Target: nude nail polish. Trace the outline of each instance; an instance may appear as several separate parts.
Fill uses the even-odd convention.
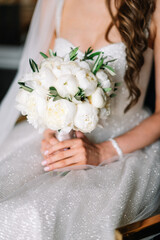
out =
[[[44,155],[47,155],[49,152],[47,149],[44,153]]]
[[[43,166],[47,165],[47,161],[44,161],[40,164]]]
[[[45,167],[44,170],[45,171],[49,171],[51,169],[49,167]]]

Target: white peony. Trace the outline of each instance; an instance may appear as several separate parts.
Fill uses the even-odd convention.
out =
[[[50,57],[46,59],[43,60],[40,65],[40,69],[46,69],[46,68],[51,70],[52,71],[54,67],[59,67],[64,60],[63,59],[63,58],[56,56],[54,57]]]
[[[107,99],[105,94],[103,90],[101,89],[103,88],[98,87],[94,93],[90,96],[90,102],[94,107],[98,108],[102,108],[104,107],[106,103],[106,99]]]
[[[56,82],[56,88],[59,94],[62,98],[68,97],[69,98],[75,96],[75,95],[78,91],[78,83],[75,77],[73,76],[75,75],[67,74],[65,75],[64,75],[58,78],[58,80]]]
[[[23,78],[20,80],[23,82],[25,82],[25,85],[33,89],[38,92],[38,88],[41,88],[40,92],[41,91],[43,87],[43,91],[47,90],[48,92],[49,87],[54,86],[55,86],[56,79],[54,75],[50,69],[44,68],[45,69],[40,69],[39,72],[29,73],[31,74],[25,74]]]
[[[16,97],[16,108],[20,111],[22,115],[27,115],[28,111],[27,105],[28,99],[29,98],[31,93],[28,92],[23,90],[24,89],[20,89],[18,92],[18,93]]]
[[[80,68],[89,70],[90,72],[91,70],[90,66],[86,61],[82,61],[78,60],[75,62],[77,62]]]
[[[96,128],[98,121],[98,109],[91,105],[92,104],[87,103],[77,104],[77,112],[75,117],[74,122],[75,129],[82,131],[84,133],[88,133],[92,131]]]
[[[111,87],[111,83],[109,79],[107,74],[102,70],[99,70],[96,74],[96,76],[98,80],[98,81],[101,85],[102,88],[110,88]]]
[[[84,69],[80,70],[76,73],[77,80],[78,80],[79,87],[83,89],[85,91],[85,95],[88,96],[89,96],[94,92],[96,88],[98,83],[96,78],[93,73],[88,70]]]
[[[42,86],[43,87],[48,90],[51,86],[55,86],[56,80],[55,76],[54,75],[51,70],[46,68],[47,69],[41,69],[39,73],[39,77],[40,76],[38,80],[39,80],[39,81]]]
[[[44,128],[44,118],[46,111],[46,107],[47,107],[46,103],[46,99],[45,99],[38,94],[37,95],[36,91],[31,92],[31,93],[24,90],[19,90],[19,91],[16,98],[17,105],[17,109],[20,110],[23,115],[27,115],[28,122],[34,126],[36,128]]]
[[[71,130],[73,125],[73,120],[76,113],[76,106],[75,104],[64,99],[58,100],[54,102],[51,98],[48,102],[46,117],[46,123],[47,127],[53,130],[57,130],[62,129],[62,130],[66,129],[66,128]]]
[[[99,114],[100,119],[106,120],[110,114],[110,106],[109,105],[104,108],[101,108]]]
[[[78,70],[80,70],[80,68],[76,62],[71,61],[69,62],[65,62],[61,64],[58,66],[54,67],[52,71],[53,71],[54,75],[58,78],[62,76],[63,75],[67,74],[71,74],[75,75]]]

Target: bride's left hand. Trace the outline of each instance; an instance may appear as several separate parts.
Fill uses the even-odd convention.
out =
[[[53,141],[53,146],[49,149],[44,161],[42,163],[43,166],[45,166],[44,170],[47,171],[51,171],[53,170],[71,166],[84,165],[88,164],[97,166],[100,163],[101,159],[101,154],[100,145],[91,143],[85,136],[84,134],[80,132],[76,132],[77,138],[61,142],[55,143],[55,139],[51,140]]]

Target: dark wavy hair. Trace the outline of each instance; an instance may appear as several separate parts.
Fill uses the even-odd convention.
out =
[[[129,90],[129,97],[130,101],[129,105],[125,108],[124,112],[126,112],[137,103],[141,94],[140,90],[137,86],[137,78],[138,80],[140,70],[144,63],[144,59],[143,52],[147,49],[148,45],[148,37],[146,33],[147,30],[149,34],[149,24],[152,15],[155,9],[155,0],[121,0],[121,3],[119,0],[115,0],[115,5],[117,9],[117,13],[118,14],[114,15],[111,8],[111,0],[106,0],[106,3],[112,18],[112,22],[107,30],[106,34],[106,38],[110,43],[109,37],[109,33],[112,27],[115,25],[119,31],[121,36],[122,40],[126,46],[126,58],[128,66],[125,75],[125,82]]]

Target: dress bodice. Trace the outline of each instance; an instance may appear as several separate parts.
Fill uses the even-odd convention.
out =
[[[105,56],[109,56],[113,58],[118,60],[109,64],[115,69],[116,75],[114,78],[114,82],[121,82],[121,86],[119,87],[117,93],[116,91],[117,96],[111,100],[111,114],[107,120],[101,124],[107,127],[109,125],[108,137],[118,135],[131,128],[140,122],[143,118],[147,116],[147,113],[144,113],[143,106],[149,80],[152,65],[153,57],[153,50],[150,48],[147,49],[144,54],[144,64],[141,70],[139,79],[138,86],[141,91],[141,95],[139,100],[137,104],[133,107],[126,113],[124,114],[125,107],[129,104],[130,100],[128,98],[129,92],[124,80],[125,72],[127,67],[126,56],[126,45],[122,42],[118,42],[120,43],[115,43],[107,45],[97,50],[99,51],[103,51]],[[55,41],[54,51],[56,51],[58,55],[62,57],[70,51],[72,46],[72,48],[76,47],[71,42],[64,38],[60,37],[60,29],[61,15],[63,7],[64,0],[61,0],[58,5],[56,20],[56,27],[57,37]],[[96,140],[99,134],[102,139],[102,134],[100,130],[97,131],[92,131],[96,133]],[[80,49],[78,52],[78,57],[82,58],[84,54]],[[115,133],[114,129],[116,129],[116,133]],[[117,131],[118,127],[119,131]]]

